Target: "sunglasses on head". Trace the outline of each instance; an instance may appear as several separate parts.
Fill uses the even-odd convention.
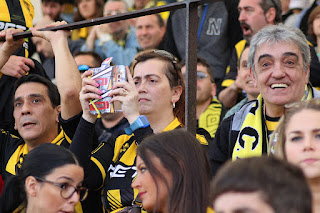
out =
[[[93,68],[88,66],[89,65],[78,65],[78,69],[80,72],[84,72],[88,70],[89,68]]]

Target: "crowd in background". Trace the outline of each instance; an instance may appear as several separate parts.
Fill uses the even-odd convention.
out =
[[[320,212],[320,114],[320,48],[320,0],[227,0],[198,5],[199,26],[197,32],[197,70],[188,70],[196,74],[196,98],[195,103],[197,124],[195,136],[185,130],[185,100],[187,73],[188,68],[185,59],[186,9],[170,11],[73,30],[43,31],[38,29],[115,15],[176,2],[171,0],[47,0],[0,1],[0,36],[6,39],[0,43],[0,166],[1,183],[0,212],[207,212],[225,213],[230,212]],[[92,79],[97,70],[125,64],[126,69],[117,71],[126,77],[127,81]],[[121,103],[121,110],[113,113],[91,113],[101,107],[99,100],[110,97],[110,109]],[[14,40],[11,34],[30,29],[33,36],[29,38]],[[108,90],[102,89],[103,84],[108,84]]]

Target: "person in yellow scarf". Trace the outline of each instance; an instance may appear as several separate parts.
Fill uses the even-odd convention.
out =
[[[197,60],[197,84],[196,105],[196,109],[197,127],[202,128],[209,132],[211,138],[214,138],[217,129],[225,113],[225,110],[221,102],[217,99],[216,95],[217,87],[215,83],[214,71],[207,61],[198,55]],[[184,76],[186,75],[186,70],[185,61],[184,59],[181,63],[182,68],[181,69]]]
[[[209,156],[213,174],[215,173],[222,164],[230,158],[235,159],[248,157],[259,156],[267,152],[269,136],[276,127],[279,119],[284,112],[284,105],[303,100],[320,97],[320,92],[311,87],[309,83],[310,59],[310,50],[306,38],[300,30],[287,27],[283,25],[274,25],[266,27],[258,32],[251,41],[248,61],[251,75],[260,93],[257,99],[246,104],[234,115],[224,120],[218,129],[213,143],[209,151]]]

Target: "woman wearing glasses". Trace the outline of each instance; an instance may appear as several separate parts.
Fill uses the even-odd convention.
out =
[[[137,198],[138,190],[131,189],[131,183],[137,172],[135,164],[136,150],[142,139],[151,134],[171,130],[182,127],[184,123],[184,94],[185,88],[181,70],[175,59],[170,53],[159,50],[154,50],[141,53],[135,59],[133,63],[133,78],[127,69],[128,82],[120,82],[115,85],[112,92],[109,95],[112,102],[121,101],[124,115],[130,124],[125,130],[126,134],[119,136],[116,140],[101,144],[96,150],[92,152],[90,157],[90,148],[92,141],[94,130],[94,124],[98,116],[90,115],[89,104],[89,100],[94,99],[100,99],[101,91],[99,91],[97,82],[89,78],[91,70],[83,74],[83,87],[80,93],[80,99],[83,110],[83,115],[70,148],[78,157],[83,165],[85,165],[85,183],[89,188],[96,189],[104,187],[103,200],[105,208],[111,212],[126,208],[126,210],[132,208],[132,203],[139,207],[140,203],[133,199]],[[199,142],[206,146],[208,145],[207,140],[202,136],[198,136]],[[167,141],[169,147],[171,141]]]
[[[319,194],[320,184],[320,103],[319,99],[313,99],[313,100],[301,102],[289,105],[286,109],[285,112],[271,138],[272,143],[271,146],[271,151],[278,157],[286,160],[300,167],[303,171],[308,181],[313,197],[312,205],[313,212],[320,212],[320,198]]]
[[[65,148],[54,144],[42,144],[33,149],[29,153],[24,159],[22,166],[17,175],[12,177],[6,184],[0,200],[0,212],[4,213],[21,212],[75,212],[75,207],[78,202],[82,201],[86,198],[88,190],[83,187],[81,187],[84,175],[83,169],[79,164],[74,154]]]

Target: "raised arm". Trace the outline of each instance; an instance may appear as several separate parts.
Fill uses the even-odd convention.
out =
[[[79,99],[79,93],[81,89],[81,78],[77,66],[69,49],[67,39],[70,34],[70,31],[64,31],[60,30],[55,32],[51,31],[38,31],[34,28],[30,28],[34,36],[37,36],[45,39],[51,43],[55,57],[55,77],[57,84],[58,89],[61,97],[61,117],[66,120],[72,117],[81,112],[81,107]],[[56,22],[51,24],[45,27],[49,27],[56,26],[66,24],[66,21]]]
[[[4,42],[0,42],[0,69],[2,69],[5,64],[9,59],[12,54],[23,44],[24,40],[25,39],[22,39],[15,41],[14,42],[12,34],[15,33],[21,32],[24,30],[20,29],[8,29],[0,32],[0,37],[5,37],[6,39],[6,41]]]

